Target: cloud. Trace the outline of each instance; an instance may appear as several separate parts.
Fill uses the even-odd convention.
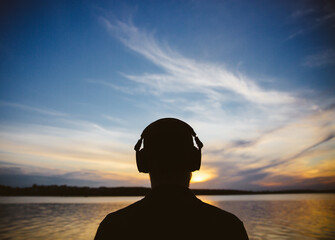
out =
[[[148,177],[137,173],[133,145],[138,135],[129,130],[129,126],[124,126],[124,120],[107,115],[102,115],[101,119],[107,119],[115,124],[105,126],[89,121],[77,119],[69,114],[64,114],[54,111],[16,103],[1,102],[3,107],[11,107],[37,114],[43,114],[51,117],[52,121],[41,124],[7,122],[0,125],[0,167],[1,183],[14,185],[49,184],[58,184],[99,186],[142,185],[148,185]]]
[[[250,102],[264,105],[271,104],[284,104],[294,102],[295,98],[291,94],[272,90],[266,90],[259,86],[255,81],[240,73],[234,73],[230,71],[225,67],[217,64],[200,62],[192,59],[187,58],[174,51],[165,44],[161,44],[156,40],[152,34],[139,29],[132,24],[119,21],[112,23],[103,17],[102,19],[109,31],[117,37],[125,46],[138,53],[162,69],[163,73],[158,74],[148,73],[141,75],[134,75],[124,74],[125,77],[137,83],[146,85],[150,92],[157,94],[170,93],[195,93],[200,94],[209,101],[220,102],[226,99],[225,90],[241,97]]]
[[[137,84],[128,89],[134,91],[138,94],[144,94],[151,97],[149,112],[156,112],[155,116],[173,116],[182,118],[189,122],[197,129],[203,129],[208,139],[221,138],[222,134],[238,137],[246,132],[250,135],[256,134],[255,129],[262,127],[264,131],[276,124],[282,124],[302,112],[309,112],[311,103],[297,97],[295,93],[263,88],[253,79],[239,72],[231,71],[222,64],[211,63],[188,58],[173,50],[166,44],[159,42],[152,33],[139,29],[131,23],[127,23],[116,20],[112,22],[105,18],[101,18],[109,32],[126,46],[160,68],[161,72],[152,73],[146,72],[140,75],[134,75],[126,73],[121,73],[125,78]]]
[[[52,169],[44,168],[40,167],[37,172],[35,168],[32,172],[32,167],[24,165],[16,164],[13,166],[8,166],[8,164],[3,165],[4,163],[3,161],[0,170],[0,185],[19,187],[26,187],[34,185],[32,184],[47,185],[59,185],[82,186],[100,187],[101,186],[130,186],[137,185],[139,182],[143,185],[148,185],[148,180],[143,179],[139,178],[134,178],[126,177],[122,175],[118,174],[114,174],[106,175],[106,173],[94,170],[71,171],[60,173]]]
[[[305,57],[302,64],[304,66],[312,68],[317,68],[326,66],[330,66],[335,65],[335,50],[333,49],[327,49],[312,55]]]
[[[331,176],[319,177],[304,178],[297,176],[289,176],[282,174],[278,174],[280,175],[274,175],[270,177],[267,178],[266,181],[261,181],[255,184],[254,183],[254,187],[258,185],[258,189],[276,189],[280,190],[285,189],[308,189],[321,190],[334,189],[335,182],[335,178]]]
[[[293,12],[292,11],[291,17],[294,18],[300,18],[310,14],[316,11],[314,10],[316,9],[310,8],[306,9],[299,9]]]
[[[4,101],[0,101],[0,106],[5,107],[11,107],[34,112],[45,115],[54,116],[66,116],[67,114],[57,111],[49,109],[41,108],[34,107],[22,104],[10,102]]]
[[[130,88],[126,86],[122,86],[115,84],[114,83],[102,80],[88,79],[87,82],[90,83],[98,84],[112,88],[113,90],[122,92],[128,94],[132,95],[136,92],[140,92],[139,89],[136,89]]]
[[[331,21],[334,17],[335,19],[335,12],[332,12],[328,14],[317,19],[317,22],[320,23],[324,23],[328,21]]]
[[[125,123],[128,122],[124,119],[121,119],[117,117],[107,115],[103,115],[103,117],[114,123],[121,125],[125,125]]]
[[[290,35],[288,37],[286,40],[290,40],[298,36],[303,34],[304,32],[304,30],[300,29],[297,31],[296,31]]]
[[[288,21],[295,29],[287,38],[286,40],[291,40],[296,37],[302,35],[309,34],[314,31],[318,30],[321,26],[322,27],[328,28],[328,31],[331,32],[333,31],[335,15],[334,5],[328,1],[322,2],[321,0],[320,4],[311,4],[307,2],[303,2],[303,7],[292,12],[288,19]],[[299,29],[296,29],[296,26],[299,26]],[[319,35],[318,33],[313,35]]]
[[[213,145],[214,151],[208,150],[203,158],[210,161],[206,163],[212,167],[218,169],[217,179],[214,179],[207,184],[218,187],[251,189],[278,188],[291,188],[321,186],[323,182],[323,188],[330,188],[334,187],[335,177],[335,143],[334,139],[335,133],[335,112],[333,108],[325,108],[324,110],[316,112],[308,116],[297,119],[291,123],[259,136],[252,140],[246,141],[242,140],[233,142],[225,147],[218,148]]]
[[[6,173],[1,175],[0,176],[0,183],[1,185],[17,187],[28,187],[34,185],[32,184],[47,185],[61,185],[84,186],[102,186],[103,184],[102,182],[96,181],[92,181],[85,179],[76,179],[66,178],[62,176],[54,175],[49,176],[41,175],[18,174],[12,174]],[[2,170],[6,170],[8,169],[4,169]]]
[[[3,124],[0,128],[0,161],[13,163],[22,165],[28,163],[36,168],[44,166],[65,171],[69,169],[73,171],[83,171],[83,169],[92,169],[103,172],[106,176],[110,174],[120,174],[131,179],[137,177],[133,147],[133,142],[136,137],[129,130],[122,128],[107,129],[95,123],[84,121],[77,121],[65,119],[62,126],[52,126],[33,124],[24,124],[20,125],[8,124]],[[39,173],[44,171],[36,171]]]

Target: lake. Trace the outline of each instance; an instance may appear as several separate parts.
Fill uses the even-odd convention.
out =
[[[269,194],[267,195],[245,195],[223,196],[197,196],[202,200],[232,213],[239,217],[244,223],[250,239],[256,240],[261,239],[281,240],[318,239],[335,239],[335,194]],[[93,239],[98,226],[105,215],[128,205],[143,197],[0,197],[0,240],[11,239],[15,240],[26,239]]]

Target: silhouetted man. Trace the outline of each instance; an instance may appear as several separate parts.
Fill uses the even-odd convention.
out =
[[[127,207],[107,215],[105,219],[101,222],[94,240],[123,239],[210,239],[244,240],[248,237],[242,222],[234,215],[211,205],[205,203],[198,199],[188,188],[193,171],[199,170],[201,162],[201,149],[203,145],[196,135],[193,129],[186,123],[177,119],[165,118],[154,122],[144,129],[140,139],[135,146],[137,167],[140,172],[149,173],[152,187],[152,191],[141,200]],[[141,150],[142,141],[144,146]],[[193,140],[195,141],[196,147],[194,145]]]

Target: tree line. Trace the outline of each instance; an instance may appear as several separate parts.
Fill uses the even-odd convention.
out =
[[[62,185],[39,185],[35,184],[30,187],[12,187],[8,186],[0,185],[0,196],[144,196],[152,189],[145,187],[100,187],[96,188],[88,187],[82,187]],[[214,189],[192,189],[193,193],[197,195],[234,195],[257,194],[268,194],[301,193],[335,193],[335,189],[331,190],[292,190],[270,191],[250,191],[236,190]]]

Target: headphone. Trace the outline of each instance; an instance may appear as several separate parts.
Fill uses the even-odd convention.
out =
[[[144,173],[148,173],[154,169],[153,162],[159,164],[159,159],[152,159],[149,149],[143,148],[141,149],[142,144],[145,139],[150,138],[154,131],[153,128],[157,128],[156,129],[160,135],[161,134],[158,129],[163,126],[160,124],[168,124],[164,127],[167,129],[167,125],[172,124],[176,125],[184,131],[191,135],[193,143],[193,138],[196,144],[196,147],[192,142],[192,146],[185,146],[186,150],[186,154],[180,161],[178,164],[173,162],[169,164],[169,162],[162,162],[161,167],[164,170],[183,170],[191,172],[195,171],[200,169],[201,163],[201,151],[203,144],[199,139],[191,126],[184,122],[178,119],[172,118],[164,118],[156,121],[147,126],[143,131],[140,138],[134,147],[134,149],[136,152],[136,159],[137,167],[138,171]],[[162,155],[157,157],[162,159],[168,161],[171,159],[165,159],[162,153],[158,153]],[[166,164],[170,166],[166,168]],[[174,128],[171,125],[170,128]],[[171,165],[176,165],[172,167]],[[161,137],[164,138],[164,135]]]

